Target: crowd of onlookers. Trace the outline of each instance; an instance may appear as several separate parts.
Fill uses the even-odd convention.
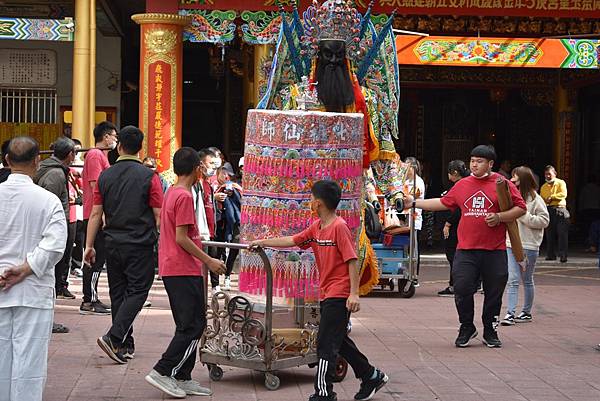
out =
[[[169,377],[190,394],[203,394],[207,391],[192,380],[190,374],[199,337],[197,312],[205,307],[193,308],[198,281],[184,279],[190,275],[202,280],[202,262],[209,271],[213,291],[229,290],[237,252],[198,245],[203,241],[235,242],[239,240],[242,190],[240,183],[243,157],[237,174],[221,151],[213,147],[197,151],[184,147],[175,154],[173,169],[179,180],[170,184],[158,173],[156,160],[150,157],[139,160],[145,135],[136,127],[128,126],[119,131],[111,122],[102,122],[93,130],[95,147],[83,150],[79,141],[62,136],[52,144],[51,155],[41,160],[39,144],[31,137],[17,137],[2,144],[2,152],[0,213],[2,217],[0,273],[0,313],[3,317],[3,328],[15,333],[22,329],[21,346],[33,348],[44,363],[26,367],[21,361],[6,361],[2,371],[12,374],[12,385],[0,392],[0,399],[41,399],[45,377],[45,363],[50,332],[67,333],[70,329],[53,321],[54,299],[76,299],[69,287],[70,276],[81,277],[83,297],[79,310],[81,314],[112,316],[112,325],[106,334],[98,338],[98,345],[116,362],[125,363],[135,355],[133,323],[142,308],[149,305],[147,298],[158,268],[169,297],[177,327],[176,335],[155,370],[164,371],[169,365]],[[106,269],[111,305],[99,299],[98,284],[101,275]],[[219,273],[226,273],[222,289],[219,280]],[[35,331],[44,333],[48,324],[48,335],[36,336]],[[147,380],[162,380],[151,373]],[[30,322],[26,328],[21,327],[25,321]],[[9,347],[19,348],[13,341]],[[191,310],[195,316],[186,317]],[[32,354],[22,350],[16,353]]]

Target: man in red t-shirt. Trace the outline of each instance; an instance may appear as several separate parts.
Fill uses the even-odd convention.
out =
[[[315,183],[312,188],[311,210],[319,215],[319,219],[304,231],[294,236],[254,241],[251,246],[288,248],[297,246],[303,249],[313,248],[320,279],[320,321],[317,342],[318,369],[315,379],[315,393],[309,397],[309,401],[333,401],[338,399],[333,389],[333,382],[338,354],[351,365],[357,378],[361,379],[360,389],[353,399],[358,400],[368,400],[387,383],[388,377],[378,369],[372,366],[348,335],[347,329],[350,312],[357,312],[360,308],[358,291],[359,285],[359,268],[355,242],[346,222],[335,214],[341,197],[341,188],[336,182],[324,180]]]
[[[85,157],[82,175],[83,187],[83,231],[87,233],[87,227],[93,206],[94,189],[101,173],[110,167],[107,156],[108,150],[102,150],[108,148],[115,149],[117,142],[117,134],[116,127],[108,121],[104,121],[97,125],[94,130],[95,148],[88,151]],[[94,246],[96,253],[95,263],[83,265],[83,301],[80,307],[80,314],[105,315],[110,314],[110,307],[99,300],[97,290],[99,277],[106,260],[104,236],[101,229],[95,239]]]
[[[166,289],[176,326],[175,334],[164,354],[145,379],[149,383],[172,397],[183,398],[187,395],[212,395],[212,390],[203,387],[197,382],[191,379],[191,372],[195,365],[197,347],[206,325],[206,312],[203,280],[202,275],[202,262],[212,273],[221,274],[225,272],[224,262],[210,257],[203,251],[195,215],[191,188],[197,182],[200,171],[200,157],[194,149],[185,147],[178,150],[173,156],[173,168],[178,177],[177,183],[168,190],[165,196],[160,216],[161,224],[161,233],[159,241],[159,271]]]
[[[454,344],[458,347],[466,347],[471,339],[475,338],[478,334],[473,322],[474,318],[474,295],[477,290],[479,278],[483,280],[484,300],[482,319],[484,327],[483,338],[488,347],[502,347],[496,331],[499,320],[503,293],[508,279],[508,269],[506,251],[506,223],[515,220],[526,213],[526,205],[517,188],[508,180],[513,207],[506,211],[500,212],[496,190],[497,179],[505,179],[500,175],[491,171],[496,155],[492,146],[480,145],[472,149],[470,161],[471,176],[462,179],[442,198],[421,200],[405,199],[406,208],[412,206],[426,210],[435,211],[460,209],[462,215],[458,228],[458,245],[454,260],[452,272],[455,302],[461,324],[458,336]]]

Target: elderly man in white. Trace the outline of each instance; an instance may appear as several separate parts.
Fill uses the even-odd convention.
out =
[[[10,143],[7,159],[12,171],[6,182],[0,185],[0,400],[21,401],[41,401],[47,374],[47,355],[53,320],[54,298],[54,266],[61,258],[66,245],[67,231],[64,210],[58,197],[33,183],[32,178],[35,174],[39,163],[39,146],[34,139],[27,137],[16,137]]]

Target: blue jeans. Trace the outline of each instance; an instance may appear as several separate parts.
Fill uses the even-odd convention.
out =
[[[529,250],[525,249],[524,251],[527,259],[527,263],[525,272],[522,271],[514,256],[511,248],[507,248],[508,264],[508,272],[509,274],[507,286],[508,300],[508,304],[507,313],[514,315],[518,300],[518,292],[520,281],[523,280],[524,292],[524,299],[523,312],[530,314],[534,298],[534,284],[533,275],[538,254],[538,251]]]

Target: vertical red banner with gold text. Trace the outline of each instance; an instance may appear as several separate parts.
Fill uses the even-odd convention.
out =
[[[147,130],[148,140],[148,155],[156,158],[157,164],[157,169],[159,172],[169,168],[172,156],[170,153],[170,146],[172,138],[172,126],[175,122],[172,119],[172,101],[171,94],[173,89],[171,86],[172,74],[171,65],[162,61],[157,61],[149,65],[149,75],[147,78],[149,83],[148,92],[148,126]]]

